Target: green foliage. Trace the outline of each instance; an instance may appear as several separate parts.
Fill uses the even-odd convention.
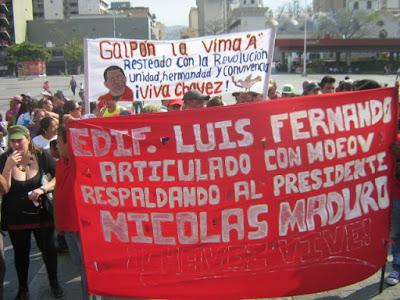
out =
[[[51,56],[49,50],[42,46],[38,44],[31,43],[31,42],[26,41],[19,44],[15,44],[7,48],[7,54],[5,58],[6,62],[12,65],[16,65],[18,62],[27,61],[35,61],[40,60],[45,61],[49,61]]]
[[[77,39],[74,39],[65,46],[63,50],[64,54],[64,58],[68,61],[80,63],[83,61],[83,55],[84,57],[83,50],[83,45],[81,41]]]

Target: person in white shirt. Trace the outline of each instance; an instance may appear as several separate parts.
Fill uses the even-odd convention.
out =
[[[50,142],[53,140],[57,139],[57,134],[58,124],[56,120],[51,117],[45,117],[40,121],[40,125],[38,135],[32,139],[33,144],[37,147],[43,150],[48,150],[50,147]]]

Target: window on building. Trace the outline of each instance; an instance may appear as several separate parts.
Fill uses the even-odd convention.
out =
[[[52,56],[55,57],[62,57],[63,55],[63,51],[60,49],[53,49],[52,51],[51,49]]]
[[[372,1],[367,1],[367,9],[371,9],[372,7]]]
[[[245,6],[246,4],[246,0],[244,0],[243,3]]]
[[[358,10],[359,8],[359,3],[358,2],[354,2],[353,7],[354,10]]]
[[[255,0],[251,0],[251,4],[255,4]]]

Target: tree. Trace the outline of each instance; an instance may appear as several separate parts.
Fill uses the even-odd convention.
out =
[[[66,45],[63,49],[64,57],[65,61],[77,65],[78,73],[80,73],[81,63],[82,65],[84,55],[83,50],[83,46],[81,41],[77,39],[74,39]]]
[[[326,34],[339,35],[345,38],[361,38],[373,32],[380,17],[379,11],[375,11],[371,13],[363,10],[356,11],[348,9],[342,9],[335,12],[321,16],[318,21],[319,25],[319,32]]]
[[[49,50],[42,46],[38,44],[31,43],[31,42],[26,41],[19,44],[15,44],[7,48],[7,53],[5,59],[7,63],[13,66],[16,66],[18,62],[29,61],[39,61],[37,60],[48,62],[51,57]]]
[[[285,15],[290,17],[291,18],[295,19],[299,19],[302,14],[303,14],[305,10],[300,5],[299,1],[297,0],[292,0],[289,2],[287,2],[279,7],[278,6],[276,17],[277,20],[279,20]]]

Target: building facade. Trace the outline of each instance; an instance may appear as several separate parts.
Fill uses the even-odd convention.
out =
[[[47,65],[47,74],[53,75],[57,75],[68,72],[80,72],[77,66],[69,66],[67,71],[66,64],[63,53],[63,49],[68,42],[72,40],[77,40],[82,41],[86,38],[112,38],[139,39],[148,40],[153,38],[152,20],[150,20],[148,15],[132,17],[125,14],[108,14],[104,15],[96,15],[74,16],[62,20],[52,19],[35,19],[28,22],[28,29],[27,34],[29,41],[45,46],[51,51],[52,59]]]
[[[164,24],[160,22],[155,22],[155,23],[153,27],[153,33],[154,39],[159,40],[165,40],[166,38],[166,28]]]
[[[198,10],[196,7],[192,7],[190,10],[189,15],[189,25],[188,32],[192,33],[194,37],[199,35],[199,19]]]
[[[400,0],[313,0],[313,6],[314,12],[331,12],[346,8],[353,10],[363,10],[372,11],[376,10],[385,11],[396,13],[400,12]]]
[[[115,2],[117,1],[112,1],[110,4],[110,8],[111,10],[115,10],[126,9],[131,8],[131,5],[129,1],[121,1]]]
[[[55,19],[59,19],[70,18],[71,16],[82,15],[93,15],[102,14],[106,13],[109,7],[109,0],[32,0],[34,18]]]
[[[26,40],[27,22],[33,19],[33,11],[32,2],[28,1],[20,0],[13,0],[13,13],[14,33],[15,37],[14,42],[18,44],[23,42]]]
[[[380,9],[382,1],[378,0],[348,0],[346,4],[346,6],[347,8],[355,11],[360,10],[364,10],[371,11]]]
[[[6,53],[6,49],[13,44],[23,43],[26,39],[26,27],[27,21],[33,19],[33,13],[32,4],[30,1],[22,0],[0,0],[0,76],[6,76],[11,74],[14,70],[9,70],[9,66],[5,61]]]
[[[229,23],[228,28],[229,32],[238,32],[256,30],[262,29],[266,27],[266,14],[269,9],[266,7],[264,7],[262,0],[240,0],[240,1],[237,7],[230,9],[228,17]]]
[[[213,35],[222,33],[227,31],[228,10],[230,1],[226,0],[196,0],[196,4],[198,9],[198,28],[200,36],[209,35]]]
[[[342,9],[344,9],[346,6],[346,0],[313,0],[313,8],[314,12],[329,12],[336,11]]]

